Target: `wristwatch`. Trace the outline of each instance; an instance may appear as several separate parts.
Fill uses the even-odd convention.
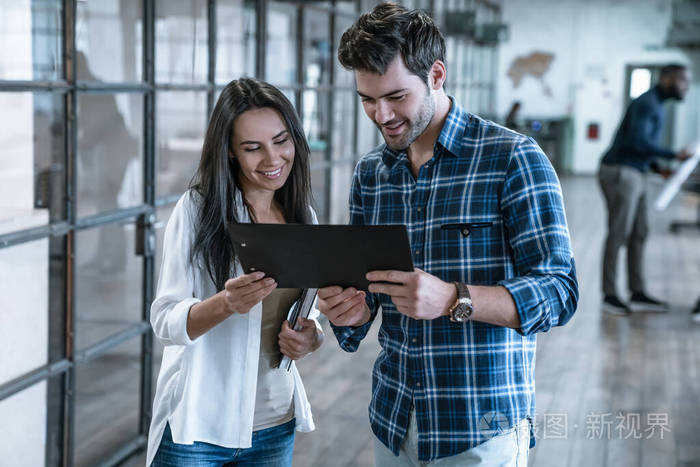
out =
[[[454,303],[449,309],[450,320],[453,322],[463,323],[469,321],[470,318],[473,311],[472,301],[466,284],[459,282],[453,282],[457,290],[457,298]]]

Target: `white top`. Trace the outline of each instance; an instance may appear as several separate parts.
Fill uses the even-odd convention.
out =
[[[153,404],[153,412],[147,448],[147,465],[151,464],[159,445],[167,423],[170,423],[173,441],[180,444],[192,444],[195,440],[229,448],[251,448],[260,344],[262,303],[257,303],[248,314],[234,314],[195,340],[190,339],[186,330],[189,307],[219,292],[199,259],[195,268],[189,260],[190,250],[194,240],[194,227],[197,216],[199,195],[189,190],[178,201],[170,217],[165,231],[161,270],[155,299],[151,308],[151,323],[156,337],[165,346]],[[294,380],[294,407],[297,431],[306,432],[315,429],[308,400],[297,367],[293,363],[291,370]],[[236,192],[237,216],[240,222],[251,222],[238,191]],[[236,277],[243,272],[237,262],[233,267]],[[319,311],[312,309],[309,319],[316,319]],[[311,208],[313,223],[317,223],[315,214]]]

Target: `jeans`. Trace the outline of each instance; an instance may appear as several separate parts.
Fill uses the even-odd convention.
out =
[[[153,467],[199,467],[212,466],[273,467],[291,467],[295,434],[295,418],[285,424],[253,432],[252,439],[252,444],[250,448],[227,448],[203,442],[195,442],[191,444],[178,444],[173,442],[170,427],[167,425],[158,450],[151,465]]]
[[[420,467],[424,466],[455,467],[459,466],[508,467],[527,467],[530,436],[529,419],[523,419],[514,427],[471,449],[455,455],[428,462],[418,460],[418,434],[415,413],[412,409],[406,436],[399,451],[399,455],[395,456],[391,450],[375,437],[374,441],[375,465],[379,467]]]

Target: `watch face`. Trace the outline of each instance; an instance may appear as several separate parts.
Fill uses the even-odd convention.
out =
[[[455,309],[453,313],[453,319],[458,322],[465,322],[468,320],[469,316],[467,309],[467,306],[464,304],[459,304]]]

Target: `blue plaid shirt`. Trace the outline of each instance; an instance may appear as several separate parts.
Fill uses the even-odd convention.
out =
[[[414,179],[406,154],[393,151],[383,144],[362,158],[355,169],[350,198],[351,223],[357,225],[404,224],[407,228],[415,266],[445,281],[457,281],[477,285],[503,285],[513,296],[522,325],[518,330],[472,321],[462,324],[451,322],[448,317],[417,321],[398,312],[387,294],[368,294],[367,301],[373,316],[369,323],[359,327],[332,327],[342,349],[355,352],[381,307],[383,312],[379,338],[381,350],[373,369],[372,397],[369,409],[371,427],[377,437],[397,455],[406,432],[411,408],[416,411],[419,459],[427,461],[454,455],[476,446],[525,418],[535,418],[535,360],[536,334],[564,324],[573,316],[578,298],[578,287],[560,185],[549,160],[532,139],[465,112],[451,97],[452,106],[435,147],[433,158],[422,166]],[[459,229],[440,229],[445,224],[487,223],[491,225],[464,233]]]

